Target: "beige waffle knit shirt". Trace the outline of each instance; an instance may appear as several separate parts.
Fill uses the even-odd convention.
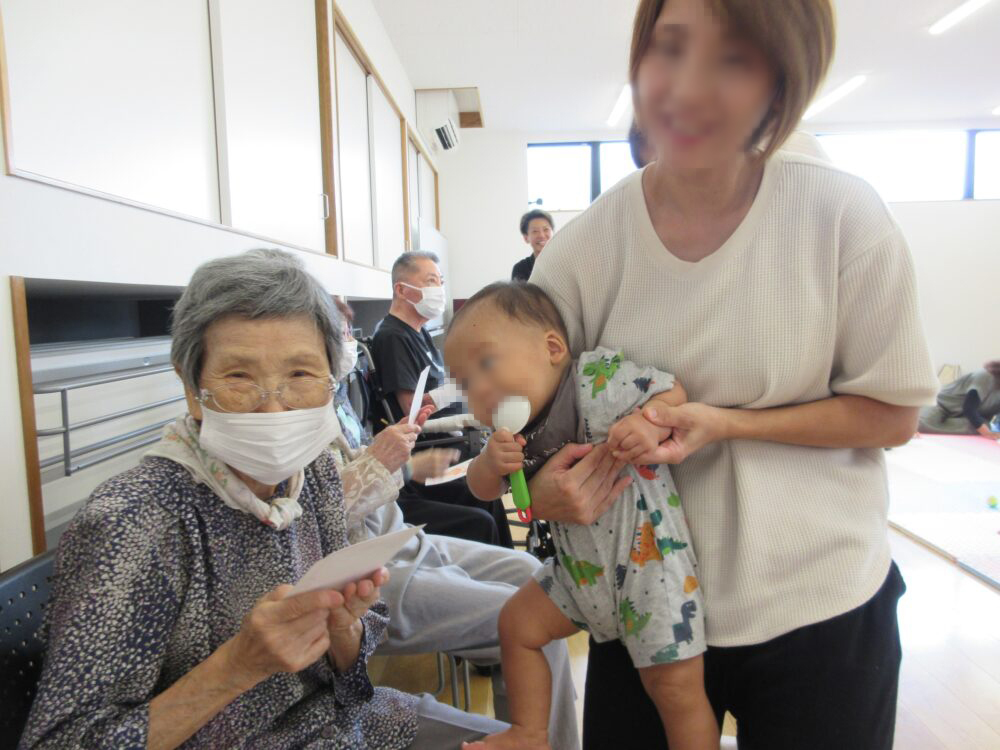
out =
[[[918,406],[933,403],[937,385],[920,321],[911,256],[899,228],[875,191],[863,181],[813,158],[780,152],[769,160],[756,199],[741,225],[719,250],[696,264],[672,256],[656,235],[645,204],[640,171],[626,178],[555,235],[538,259],[531,280],[551,294],[567,323],[573,355],[602,346],[622,350],[626,359],[676,374],[692,400],[723,407],[766,408],[813,401],[837,394],[857,394],[895,405]],[[752,645],[849,611],[871,598],[885,579],[891,559],[887,535],[887,481],[882,449],[824,449],[741,440],[709,445],[673,469],[701,567],[710,646]]]

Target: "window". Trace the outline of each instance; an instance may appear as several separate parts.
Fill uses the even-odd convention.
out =
[[[543,145],[529,145],[527,153],[529,203],[535,203],[547,211],[573,211],[585,209],[591,203],[591,164],[592,160],[590,144],[547,144]]]
[[[627,141],[617,141],[615,142],[604,142],[599,145],[600,159],[600,189],[602,193],[633,172],[637,169],[633,160],[630,145]]]
[[[1000,199],[1000,130],[978,132],[975,136],[975,176],[974,199]]]
[[[965,197],[968,147],[968,133],[964,131],[882,131],[820,135],[819,140],[835,165],[862,177],[872,185],[887,202],[960,200]]]

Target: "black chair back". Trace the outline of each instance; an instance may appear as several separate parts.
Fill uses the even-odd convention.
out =
[[[49,598],[55,550],[38,556],[0,575],[0,750],[12,750],[16,748],[28,716],[40,676],[45,645],[37,636]]]

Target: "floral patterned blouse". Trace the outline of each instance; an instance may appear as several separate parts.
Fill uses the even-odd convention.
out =
[[[38,692],[21,743],[21,748],[146,748],[149,701],[202,661],[238,631],[243,617],[263,594],[282,583],[295,582],[317,559],[347,544],[342,483],[328,451],[307,468],[299,501],[305,513],[288,529],[278,532],[249,515],[226,506],[206,485],[197,483],[186,469],[168,459],[148,457],[139,466],[100,485],[61,540],[44,632],[48,646]],[[380,601],[363,617],[364,631],[359,659],[351,670],[338,675],[325,657],[298,674],[275,674],[235,700],[184,744],[184,748],[337,748],[390,750],[410,746],[417,732],[416,697],[385,688],[373,688],[367,674],[367,660],[383,637],[387,624],[387,607]]]

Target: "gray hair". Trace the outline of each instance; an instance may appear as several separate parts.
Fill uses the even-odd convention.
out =
[[[250,319],[308,316],[314,320],[324,340],[331,371],[335,373],[342,343],[342,319],[331,299],[318,280],[306,271],[302,262],[290,253],[275,249],[254,249],[238,255],[211,260],[198,267],[172,312],[171,333],[171,360],[188,389],[198,391],[204,355],[204,333],[215,320],[234,314]]]
[[[393,264],[391,271],[391,280],[393,285],[402,280],[403,277],[410,275],[419,270],[417,261],[422,260],[430,260],[436,264],[440,262],[439,258],[435,253],[428,251],[413,251],[411,252],[405,252],[397,258]]]

